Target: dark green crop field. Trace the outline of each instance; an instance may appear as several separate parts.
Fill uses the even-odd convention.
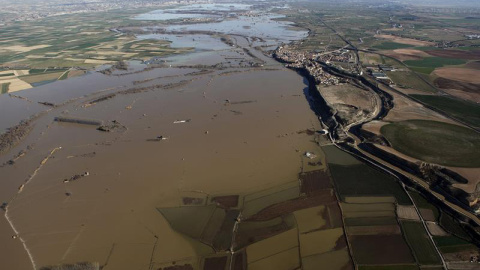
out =
[[[404,44],[393,42],[384,42],[378,45],[373,46],[374,48],[382,50],[392,50],[396,49],[409,48],[413,47],[412,45]]]
[[[459,119],[476,127],[480,127],[480,106],[472,102],[450,97],[442,96],[420,95],[410,95],[413,97],[448,114],[455,118]]]
[[[394,149],[407,155],[427,162],[448,166],[463,167],[480,167],[480,137],[477,132],[467,128],[455,125],[440,122],[424,120],[407,120],[386,125],[381,128],[381,132],[392,145]]]
[[[420,222],[408,221],[401,222],[407,241],[412,249],[414,253],[418,263],[422,264],[433,265],[441,265],[441,260],[433,244],[427,234],[423,226]]]
[[[436,57],[427,57],[420,60],[408,60],[403,62],[410,67],[415,71],[422,73],[429,74],[436,68],[441,67],[448,65],[458,65],[465,64],[467,60]]]

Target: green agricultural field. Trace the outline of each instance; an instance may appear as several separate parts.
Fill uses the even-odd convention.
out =
[[[441,50],[441,48],[433,47],[415,47],[414,49],[416,50],[425,51],[440,50]]]
[[[147,9],[136,9],[132,10],[118,10],[95,13],[85,13],[56,16],[30,21],[15,22],[0,29],[0,42],[4,36],[9,38],[3,41],[1,47],[10,48],[0,51],[0,63],[9,66],[21,65],[36,69],[43,73],[45,68],[54,67],[68,68],[73,67],[83,67],[87,68],[99,65],[98,61],[113,61],[128,60],[133,58],[140,59],[147,59],[153,56],[167,55],[179,50],[169,49],[168,42],[161,40],[138,41],[134,35],[122,35],[109,30],[122,25],[137,26],[145,23],[131,18],[134,16],[150,10]],[[124,46],[128,43],[143,42],[146,47],[138,47],[132,50]]]
[[[21,76],[20,78],[24,81],[30,84],[43,82],[48,81],[54,81],[58,79],[63,73],[64,72],[53,72],[55,73],[49,72],[51,73],[44,73],[32,75]]]
[[[384,265],[376,266],[370,265],[366,265],[364,266],[359,266],[358,269],[361,270],[416,270],[420,269],[418,266],[414,265]]]
[[[345,197],[352,196],[390,196],[395,197],[397,202],[403,205],[411,205],[410,199],[395,179],[363,163],[356,159],[351,155],[344,152],[333,146],[326,146],[321,148],[326,155],[327,162],[338,192],[343,201]]]
[[[410,67],[414,71],[422,73],[429,74],[435,70],[435,68],[442,67],[448,65],[458,65],[465,64],[467,60],[436,57],[427,57],[420,60],[408,60],[403,62]]]
[[[411,70],[420,74],[430,74],[436,69],[433,67],[420,67],[410,66],[410,70]]]
[[[474,249],[477,247],[476,246],[467,241],[464,240],[455,236],[437,236],[439,237],[434,237],[434,240],[437,246],[438,246],[442,253],[448,253],[459,252],[465,250]]]
[[[464,26],[464,25],[471,26],[473,25],[480,26],[480,19],[478,18],[465,18],[462,16],[463,17],[453,18],[443,18],[439,19],[439,21],[447,23],[451,25],[455,25]]]
[[[344,219],[346,227],[347,226],[375,226],[390,225],[394,225],[398,224],[396,217],[365,217],[361,218],[346,218]]]
[[[436,220],[438,220],[440,216],[440,213],[437,207],[430,203],[422,196],[419,193],[415,192],[409,192],[409,193],[413,199],[416,206],[419,208],[429,209],[432,210]]]
[[[391,144],[394,149],[409,156],[428,162],[446,166],[465,167],[480,167],[480,136],[474,131],[464,127],[440,122],[425,120],[407,120],[386,125],[381,128],[381,132]]]
[[[364,164],[345,166],[333,164],[329,164],[330,170],[335,182],[338,191],[342,199],[348,196],[394,196],[397,200],[397,202],[403,205],[410,205],[411,201],[399,184],[395,179],[379,171]]]
[[[402,221],[401,224],[405,234],[406,239],[413,251],[415,255],[417,262],[423,265],[437,265],[441,264],[441,259],[436,250],[433,244],[429,238],[423,226],[420,222],[408,221]]]
[[[59,80],[64,80],[68,78],[69,72],[70,71],[67,71],[63,73],[58,79]]]
[[[462,227],[457,220],[456,220],[451,216],[447,214],[443,213],[442,214],[440,218],[440,224],[446,231],[459,237],[461,237],[465,239],[470,239],[470,237]]]
[[[472,102],[458,99],[457,98],[441,96],[421,95],[410,95],[415,98],[452,116],[456,118],[472,125],[476,127],[480,127],[480,106]]]
[[[415,262],[410,250],[402,235],[398,234],[391,235],[363,235],[349,236],[350,243],[353,251],[353,256],[358,264],[372,265],[401,264],[410,264]]]
[[[8,93],[10,83],[5,83],[1,84],[1,94],[5,94]]]
[[[392,50],[406,48],[410,48],[415,46],[393,42],[383,42],[383,43],[374,46],[372,47],[381,50]]]
[[[401,87],[410,88],[423,91],[432,93],[437,91],[436,89],[419,78],[413,72],[409,71],[396,71],[392,72],[387,72],[387,74],[392,81],[396,84]]]

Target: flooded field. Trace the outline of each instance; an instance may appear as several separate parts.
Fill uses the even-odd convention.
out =
[[[264,208],[299,196],[298,174],[303,169],[321,168],[316,165],[305,165],[304,152],[322,153],[307,130],[320,130],[319,123],[303,94],[306,85],[302,77],[279,64],[252,47],[248,37],[232,36],[235,46],[228,46],[215,35],[186,35],[170,36],[138,37],[168,39],[175,46],[196,48],[194,53],[168,57],[161,61],[174,65],[151,66],[136,62],[130,62],[127,68],[104,67],[83,76],[1,96],[2,114],[12,117],[2,117],[1,131],[29,118],[28,133],[22,141],[12,141],[0,159],[0,179],[4,179],[0,193],[0,200],[5,202],[5,218],[0,221],[0,238],[4,244],[0,249],[1,264],[9,269],[29,269],[65,263],[94,262],[106,269],[154,269],[183,264],[194,269],[229,263],[235,258],[215,255],[217,251],[229,249],[232,244],[232,228],[241,208],[246,216],[255,214]],[[280,265],[285,261],[293,265],[299,265],[297,231],[289,218],[260,225],[268,231],[277,226],[293,243],[281,241],[281,260],[274,260],[249,245],[245,262],[252,269],[263,269],[273,261]],[[310,224],[306,227],[331,227],[330,207],[324,208],[327,221],[319,216],[319,225]],[[331,201],[331,191],[318,199],[307,201],[308,205]],[[277,27],[270,17],[259,16],[256,20],[270,21],[264,30]],[[248,236],[257,225],[247,223],[242,228]],[[331,250],[340,231],[331,236]],[[304,203],[296,202],[291,211],[301,208]],[[282,40],[293,38],[287,30]],[[234,264],[242,264],[239,252]],[[257,245],[272,245],[258,240]],[[258,261],[251,255],[258,254]]]
[[[245,193],[295,180],[301,166],[301,155],[315,147],[306,134],[298,134],[297,131],[316,127],[315,116],[309,110],[306,100],[296,95],[306,86],[296,73],[280,68],[274,71],[239,72],[228,75],[212,74],[194,77],[194,81],[178,87],[128,94],[122,94],[94,103],[89,102],[105,94],[77,99],[52,109],[37,119],[29,137],[10,152],[12,154],[28,145],[33,145],[27,155],[10,166],[1,169],[2,179],[9,179],[2,190],[2,200],[9,202],[7,215],[18,231],[38,265],[48,265],[60,262],[99,261],[115,269],[116,263],[124,265],[118,252],[131,252],[130,266],[134,267],[151,259],[156,263],[188,257],[193,259],[199,255],[188,239],[179,238],[156,208],[180,206],[184,192],[195,192],[201,194]],[[52,122],[56,115],[100,120],[106,123],[117,122],[126,128],[103,133],[88,125]],[[16,233],[4,229],[9,243],[18,244],[11,236]],[[142,256],[151,253],[155,246],[154,258]],[[173,240],[156,244],[158,238]],[[114,244],[115,249],[111,257],[107,257]],[[178,247],[172,249],[171,241],[177,242]],[[2,162],[8,161],[11,155],[5,155]],[[166,83],[179,80],[166,78]],[[154,140],[162,136],[167,140]],[[59,149],[50,156],[52,149]],[[277,79],[263,80],[271,76]],[[76,175],[85,175],[77,180]]]
[[[13,35],[3,43],[39,36],[38,45],[15,47],[18,55],[8,56],[8,61],[33,64],[0,71],[3,81],[0,101],[0,200],[3,216],[0,220],[0,268],[46,270],[73,268],[163,270],[219,270],[396,269],[437,268],[456,256],[464,261],[473,261],[473,236],[466,222],[441,204],[430,204],[429,190],[421,190],[416,176],[427,177],[428,169],[411,176],[383,163],[389,161],[364,149],[368,143],[396,146],[394,140],[379,135],[387,125],[378,119],[391,119],[398,104],[398,94],[391,96],[362,73],[362,63],[353,44],[336,27],[342,23],[299,3],[199,4],[172,3],[154,7],[81,15],[63,15],[65,22],[54,16],[40,20],[31,33],[26,23],[18,36],[12,26],[5,32]],[[360,134],[362,123],[374,134]],[[456,180],[446,168],[438,171]],[[73,29],[56,33],[55,28]],[[50,38],[36,33],[49,33]],[[463,177],[459,184],[467,185]]]
[[[176,7],[159,10],[157,10],[136,16],[135,19],[140,20],[157,20],[164,21],[177,19],[198,18],[202,18],[214,16],[219,17],[221,15],[217,13],[240,11],[249,10],[251,7],[251,5],[241,4],[235,4],[231,3],[225,4],[196,4]]]

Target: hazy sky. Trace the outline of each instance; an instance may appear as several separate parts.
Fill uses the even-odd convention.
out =
[[[460,6],[471,6],[480,7],[480,0],[318,0],[325,2],[340,2],[353,1],[358,2],[362,1],[369,2],[375,1],[380,2],[388,2],[386,1],[406,3],[417,5],[445,6],[453,6],[451,7]],[[26,4],[41,4],[46,2],[53,3],[77,3],[100,2],[115,2],[120,0],[64,0],[63,0],[0,0],[0,4],[20,4],[18,3]],[[154,0],[145,0],[148,1],[156,1]],[[122,0],[127,2],[130,0]],[[161,2],[166,0],[158,0]],[[317,1],[315,0],[308,0],[311,1]],[[235,0],[231,1],[235,3]]]

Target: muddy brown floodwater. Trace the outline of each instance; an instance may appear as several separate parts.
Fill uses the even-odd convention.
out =
[[[172,263],[197,265],[200,256],[212,253],[212,249],[174,231],[156,208],[180,206],[185,195],[195,193],[216,196],[245,194],[297,180],[302,166],[302,155],[307,151],[319,151],[311,136],[299,131],[320,129],[317,118],[311,110],[303,92],[305,85],[303,78],[250,47],[251,55],[243,54],[243,48],[236,48],[232,51],[250,61],[253,54],[266,64],[261,68],[231,67],[202,72],[198,69],[173,68],[158,68],[123,76],[106,75],[98,73],[17,93],[29,101],[3,95],[17,102],[11,113],[24,103],[27,108],[38,115],[31,122],[31,131],[25,139],[0,157],[0,164],[7,164],[0,168],[0,200],[7,203],[5,218],[0,219],[0,258],[2,269],[29,269],[62,263],[97,262],[106,269],[156,269]],[[108,132],[97,130],[96,126],[80,124],[86,119],[90,123],[103,122]],[[72,123],[55,122],[54,117],[66,117],[83,120]],[[38,102],[51,102],[58,107],[38,105]],[[27,154],[17,155],[22,149]]]

